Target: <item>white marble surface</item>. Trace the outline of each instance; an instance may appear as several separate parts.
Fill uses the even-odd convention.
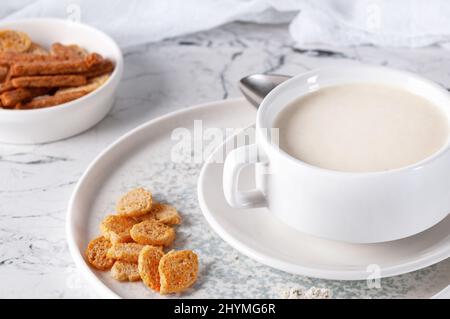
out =
[[[289,37],[286,26],[259,26],[248,24],[232,24],[210,31],[125,50],[125,72],[113,110],[102,122],[84,134],[56,143],[28,146],[0,145],[0,297],[63,298],[96,297],[88,283],[79,275],[69,254],[65,239],[65,215],[69,197],[77,181],[87,166],[100,151],[117,138],[135,126],[166,113],[203,102],[239,96],[235,82],[244,75],[257,72],[272,72],[294,74],[316,67],[341,63],[353,64],[361,62],[386,65],[419,73],[445,86],[450,87],[450,56],[447,51],[437,48],[411,50],[364,47],[323,50],[296,48]],[[428,297],[450,283],[450,259],[439,264],[413,274],[382,280],[382,289],[368,289],[363,283],[331,282],[318,280],[298,281],[313,285],[324,287],[332,285],[336,297]],[[243,263],[249,263],[245,257],[236,253]],[[258,285],[258,276],[254,275],[253,281]],[[265,267],[263,271],[274,271]]]

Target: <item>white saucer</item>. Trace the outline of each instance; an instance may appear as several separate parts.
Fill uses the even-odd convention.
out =
[[[226,145],[219,147],[203,166],[199,179],[198,188],[198,198],[204,215],[211,226],[223,239],[240,252],[264,264],[290,273],[318,278],[340,280],[364,280],[379,270],[381,277],[393,276],[414,271],[432,265],[450,257],[450,216],[434,227],[420,234],[404,239],[390,242],[375,244],[350,244],[321,239],[297,231],[284,224],[277,219],[266,209],[241,210],[232,208],[226,203],[222,189],[222,180],[223,162],[218,164],[217,159],[221,157],[220,152],[229,152],[233,149],[236,137],[227,141]],[[249,169],[242,173],[243,187],[251,186],[253,171]]]

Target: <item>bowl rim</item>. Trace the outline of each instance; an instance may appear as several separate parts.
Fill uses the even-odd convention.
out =
[[[117,56],[113,58],[115,59],[115,65],[114,69],[107,81],[95,90],[83,96],[72,101],[49,107],[34,109],[17,110],[13,109],[0,108],[0,116],[4,115],[21,117],[22,116],[48,113],[51,112],[57,112],[71,108],[80,103],[84,103],[88,99],[92,99],[106,89],[116,78],[120,78],[123,71],[123,54],[117,42],[110,36],[104,32],[96,28],[81,22],[76,22],[69,20],[58,18],[24,18],[22,19],[0,21],[0,28],[16,24],[20,27],[19,25],[23,23],[54,23],[67,26],[68,25],[74,26],[78,28],[84,28],[88,30],[88,32],[97,33],[97,35],[104,38],[109,41],[114,51],[117,51]]]

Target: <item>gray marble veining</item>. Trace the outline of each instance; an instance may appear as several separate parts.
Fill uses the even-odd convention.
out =
[[[22,146],[0,144],[0,297],[66,298],[96,297],[88,283],[80,276],[69,254],[65,239],[65,218],[68,201],[73,188],[87,166],[102,149],[129,130],[149,120],[178,109],[205,102],[239,96],[237,81],[246,74],[266,72],[293,74],[318,67],[336,64],[370,63],[390,66],[419,73],[446,87],[450,87],[450,57],[447,51],[437,48],[426,48],[413,50],[399,49],[380,49],[373,47],[333,48],[299,48],[291,41],[285,25],[270,26],[235,23],[214,30],[131,48],[125,50],[125,73],[112,111],[102,122],[87,132],[66,140],[49,144]],[[382,289],[369,289],[363,282],[339,282],[280,275],[279,271],[258,264],[225,245],[220,246],[227,250],[224,256],[227,266],[219,267],[216,275],[221,276],[232,269],[255,267],[252,275],[242,279],[236,272],[237,279],[255,283],[255,291],[249,291],[249,297],[280,297],[279,290],[299,284],[306,289],[310,286],[329,287],[335,297],[358,297],[369,298],[392,297],[427,297],[450,283],[450,260],[412,274],[382,280]],[[260,275],[269,272],[281,280],[266,287],[261,284]],[[234,296],[232,283],[213,297]],[[188,207],[199,207],[194,196],[189,196]]]

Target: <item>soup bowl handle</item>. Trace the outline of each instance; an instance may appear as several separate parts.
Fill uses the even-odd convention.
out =
[[[263,193],[260,189],[256,188],[250,190],[240,191],[238,188],[239,177],[242,170],[245,166],[251,165],[255,165],[261,162],[260,159],[260,155],[256,144],[252,144],[250,145],[245,145],[233,150],[227,155],[224,166],[223,175],[223,188],[225,197],[229,205],[235,208],[251,208],[266,207],[267,205],[266,199]]]

